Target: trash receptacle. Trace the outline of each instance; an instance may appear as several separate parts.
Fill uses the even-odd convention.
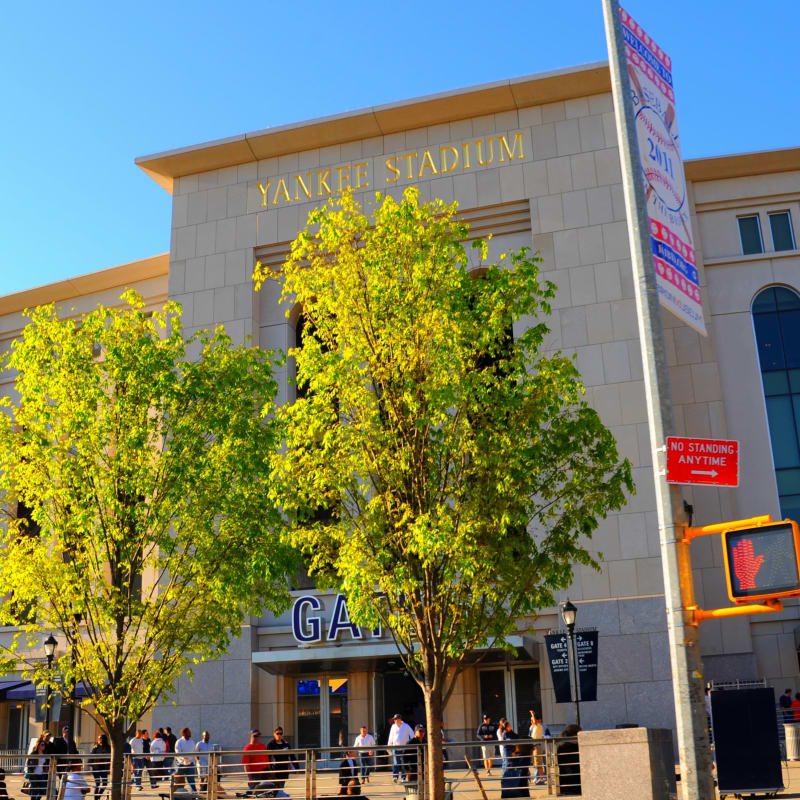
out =
[[[800,760],[800,723],[788,723],[784,724],[784,730],[786,753],[787,760]]]

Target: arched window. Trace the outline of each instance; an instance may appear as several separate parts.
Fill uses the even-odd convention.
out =
[[[800,296],[795,291],[782,287],[770,287],[760,292],[754,300],[752,310],[765,397],[772,450],[782,517],[800,521]]]

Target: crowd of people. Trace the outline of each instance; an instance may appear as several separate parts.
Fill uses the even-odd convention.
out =
[[[189,728],[183,727],[178,738],[167,725],[151,734],[147,729],[138,729],[123,749],[131,756],[131,783],[141,791],[145,774],[153,791],[171,777],[190,788],[193,795],[205,791],[208,785],[209,753],[214,749],[209,731],[203,731],[200,740],[195,741]],[[546,783],[544,740],[552,735],[540,715],[532,709],[527,739],[521,739],[508,719],[502,717],[496,726],[487,712],[476,734],[480,741],[485,773],[490,776],[498,754],[501,766],[501,798],[530,797],[529,786]],[[64,800],[80,800],[92,790],[84,777],[80,759],[69,757],[79,753],[69,728],[65,726],[60,737],[52,738],[47,731],[37,739],[27,759],[25,772],[26,792],[34,800],[40,800],[46,793],[51,755],[64,756],[56,761],[56,773],[66,781]],[[290,772],[301,768],[280,726],[275,726],[271,740],[265,744],[260,730],[253,728],[241,759],[247,786],[244,796],[256,796],[268,790],[286,796],[283,790]],[[386,744],[390,753],[393,783],[416,784],[420,779],[420,760],[427,740],[425,726],[418,723],[413,729],[398,713],[391,717]],[[359,795],[376,767],[377,741],[365,725],[338,766],[339,795]],[[580,794],[580,775],[576,737],[580,728],[571,724],[561,733],[565,740],[557,746],[560,794]],[[86,767],[93,778],[94,800],[101,800],[108,788],[111,746],[106,734],[99,734],[91,755],[109,757],[88,759]],[[442,761],[447,765],[448,757],[445,748]],[[441,731],[443,745],[449,741]]]

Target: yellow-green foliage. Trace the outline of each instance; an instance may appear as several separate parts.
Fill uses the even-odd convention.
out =
[[[149,316],[137,294],[127,293],[122,308],[100,308],[77,319],[60,319],[51,305],[29,311],[30,322],[3,361],[4,369],[16,371],[16,399],[4,398],[0,424],[0,485],[7,512],[0,529],[0,593],[10,599],[0,607],[0,623],[21,626],[14,646],[24,667],[37,683],[53,683],[54,674],[61,673],[67,687],[82,680],[90,693],[85,701],[109,730],[126,718],[136,721],[166,692],[186,667],[226,648],[247,612],[260,613],[264,605],[279,611],[289,604],[284,577],[294,558],[276,543],[281,520],[268,497],[269,455],[280,440],[275,421],[261,419],[262,409],[270,409],[276,392],[269,355],[253,348],[234,347],[222,328],[183,341],[179,306],[173,303]],[[49,674],[43,660],[28,661],[25,649],[40,642],[50,631],[58,635],[62,653]],[[13,517],[17,499],[32,509],[33,526]]]
[[[293,523],[292,541],[303,550],[318,581],[346,592],[350,614],[360,624],[390,627],[409,668],[425,690],[447,694],[446,675],[452,676],[470,650],[495,642],[503,646],[517,619],[553,603],[553,591],[569,586],[575,563],[592,564],[586,539],[609,510],[621,508],[633,488],[628,461],[621,461],[612,435],[583,400],[581,379],[570,357],[540,354],[555,286],[537,280],[539,260],[523,250],[503,256],[477,279],[468,273],[467,226],[456,218],[456,206],[437,201],[421,204],[413,187],[400,202],[379,195],[369,217],[349,193],[312,213],[281,270],[274,274],[257,265],[255,280],[282,279],[284,302],[302,305],[310,332],[300,349],[292,350],[304,396],[278,412],[286,427],[286,448],[276,457],[274,494]],[[527,327],[511,341],[508,326],[522,319]]]

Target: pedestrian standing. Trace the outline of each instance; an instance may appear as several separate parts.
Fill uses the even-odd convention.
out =
[[[191,732],[188,727],[184,727],[181,732],[181,738],[176,741],[175,748],[177,768],[176,774],[184,776],[190,785],[192,792],[196,793],[195,774],[195,759],[194,755],[196,743],[191,737]]]
[[[164,730],[164,737],[166,744],[166,752],[167,754],[164,759],[164,764],[165,774],[173,771],[175,747],[178,738],[173,734],[171,727],[166,726]]]
[[[144,743],[141,729],[137,729],[134,737],[131,738],[129,742],[132,756],[133,776],[133,784],[140,790],[142,790],[141,774],[145,763],[144,756]]]
[[[261,735],[260,729],[251,729],[249,742],[244,748],[244,752],[241,761],[244,767],[250,789],[255,789],[258,784],[268,779],[268,769],[270,761],[266,747],[260,739]]]
[[[392,718],[393,722],[389,734],[387,745],[392,746],[396,746],[391,750],[392,756],[392,764],[393,782],[398,783],[398,774],[405,783],[407,771],[407,752],[398,746],[406,745],[413,737],[414,733],[410,726],[403,721],[402,715],[396,713]]]
[[[783,722],[792,722],[792,715],[789,710],[792,704],[791,688],[786,688],[783,694],[779,699],[779,705],[781,709]]]
[[[106,734],[99,734],[97,738],[96,743],[91,750],[91,754],[97,757],[90,762],[94,785],[94,796],[95,800],[99,800],[105,792],[107,787],[110,767],[110,746],[108,738]]]
[[[509,738],[509,733],[506,718],[501,718],[497,728],[496,734],[497,738],[500,742],[506,742]],[[508,746],[504,744],[500,744],[499,749],[503,772],[508,768]]]
[[[362,724],[359,735],[355,739],[354,746],[358,748],[365,747],[374,748],[369,750],[359,750],[358,753],[360,765],[361,783],[369,783],[369,777],[375,763],[375,739],[368,731],[368,727]]]
[[[46,792],[48,776],[49,756],[47,752],[47,742],[43,735],[36,742],[30,753],[25,766],[25,778],[29,783],[29,790],[31,800],[39,800]]]
[[[484,765],[488,775],[491,775],[491,771],[493,764],[493,759],[495,751],[494,745],[488,744],[490,742],[496,740],[497,728],[491,721],[491,716],[487,713],[483,713],[482,724],[478,727],[477,736],[479,740],[488,742],[481,746]]]
[[[210,734],[207,730],[203,731],[201,740],[196,743],[195,751],[200,754],[197,759],[199,776],[200,790],[203,793],[207,788],[209,765],[209,758],[208,753],[213,751],[213,746],[210,741]]]
[[[154,737],[150,744],[150,749],[151,769],[156,781],[156,787],[158,786],[158,782],[165,779],[164,755],[166,752],[166,742],[163,736],[163,732],[160,728],[154,735]]]
[[[82,773],[82,763],[79,759],[75,759],[69,762],[68,771],[65,778],[65,787],[63,795],[63,800],[84,800],[84,796],[88,794],[90,789],[86,780]]]

